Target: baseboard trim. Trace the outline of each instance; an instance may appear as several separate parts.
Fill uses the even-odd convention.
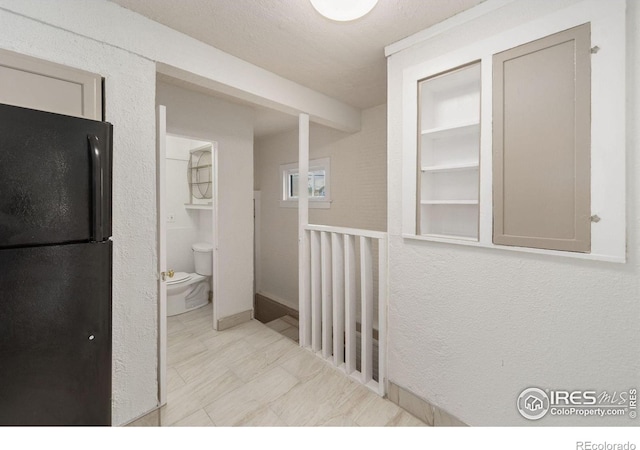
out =
[[[111,426],[122,427],[126,427],[140,419],[152,413],[160,410],[161,406],[156,406],[144,413],[143,413],[138,416],[119,425],[113,425]],[[160,426],[159,422],[157,426]]]
[[[261,322],[266,323],[270,322],[284,316],[290,316],[296,319],[299,319],[299,315],[298,311],[263,293],[256,293],[254,303],[255,318]]]
[[[246,322],[250,321],[253,317],[253,311],[252,309],[219,319],[218,318],[216,330],[221,331],[231,328],[240,324]]]
[[[264,291],[260,290],[255,293],[269,299],[294,311],[298,312],[299,310],[296,297],[296,302],[292,302],[269,292]]]
[[[388,380],[388,399],[400,407],[404,409],[430,426],[469,426],[440,407],[434,405],[402,387]]]

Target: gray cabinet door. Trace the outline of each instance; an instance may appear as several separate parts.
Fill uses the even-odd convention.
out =
[[[590,77],[590,24],[585,24],[494,55],[493,82],[493,129],[494,244],[580,252],[590,252]]]
[[[40,110],[95,120],[103,120],[102,105],[102,79],[99,75],[39,59],[0,49],[0,103]]]

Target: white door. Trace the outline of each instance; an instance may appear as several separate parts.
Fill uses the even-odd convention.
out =
[[[165,177],[166,171],[166,106],[158,105],[157,110],[157,220],[158,244],[158,398],[159,406],[166,404],[167,391],[166,393],[166,378],[167,326],[167,285],[165,279],[165,274],[167,270],[166,253],[166,183]]]

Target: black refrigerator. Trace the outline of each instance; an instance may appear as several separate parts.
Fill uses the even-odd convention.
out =
[[[112,173],[112,124],[0,104],[0,425],[111,425],[111,378],[112,352],[111,301],[112,259],[111,223]]]

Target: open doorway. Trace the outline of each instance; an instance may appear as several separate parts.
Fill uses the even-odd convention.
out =
[[[167,370],[167,363],[171,352],[167,352],[167,301],[159,299],[159,342],[158,367],[160,407],[166,403],[166,393],[173,393],[170,382],[193,384],[206,371],[202,368],[217,359],[223,349],[242,347],[243,342],[233,346],[237,337],[225,330],[246,324],[253,330],[259,328],[252,324],[253,312],[253,180],[254,111],[250,106],[237,104],[217,97],[215,93],[159,74],[156,86],[156,101],[159,106],[158,147],[165,153],[157,158],[159,191],[162,177],[166,176],[166,135],[212,143],[213,188],[212,209],[188,211],[183,213],[202,219],[203,214],[211,213],[213,229],[213,302],[212,309],[202,321],[198,331],[207,331],[206,335],[187,337],[189,330],[171,329],[186,339],[179,343],[169,337],[169,344],[176,344],[180,350],[178,357],[185,360],[175,367],[176,371]],[[175,215],[171,224],[167,223],[167,217],[173,212],[158,204],[158,253],[167,253],[167,234],[169,226],[178,228],[180,217]],[[173,271],[189,272],[177,266],[171,267],[162,263],[160,258],[158,273]],[[187,245],[185,249],[189,258],[194,250]],[[159,286],[159,298],[167,292]],[[195,315],[199,309],[184,314]],[[166,192],[157,199],[165,199]],[[180,377],[170,378],[177,373]]]
[[[158,376],[160,405],[165,404],[168,388],[171,383],[174,366],[198,351],[198,341],[194,339],[194,332],[199,330],[205,333],[214,328],[216,316],[214,304],[215,280],[215,257],[217,221],[215,205],[217,198],[217,143],[166,132],[166,108],[161,105],[158,109],[158,147],[157,180],[158,218],[159,316],[159,371]]]
[[[165,185],[166,256],[167,310],[167,317],[179,317],[186,313],[211,304],[212,297],[213,253],[213,153],[214,143],[193,138],[167,134],[166,138]]]

